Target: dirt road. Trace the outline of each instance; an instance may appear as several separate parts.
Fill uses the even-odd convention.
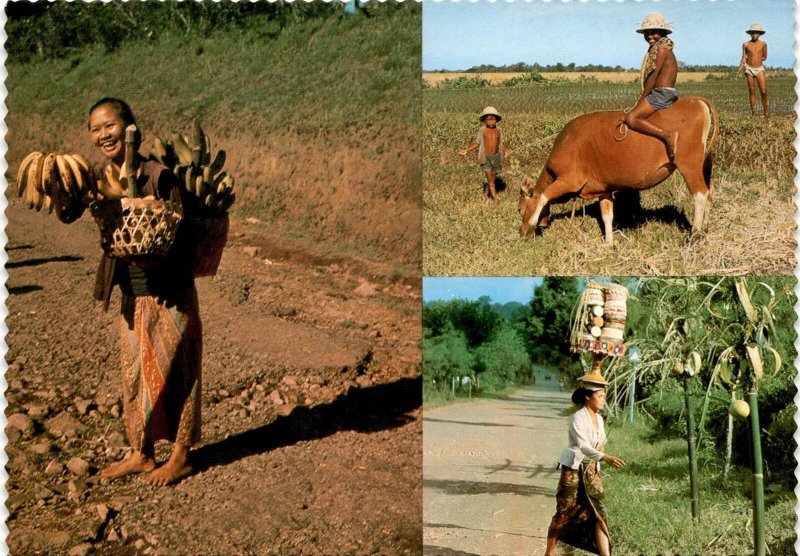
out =
[[[99,478],[98,470],[123,456],[127,447],[122,424],[117,319],[119,298],[116,292],[107,313],[90,297],[100,248],[96,227],[88,214],[68,227],[51,215],[29,211],[14,198],[6,211],[8,244],[7,391],[8,442],[8,544],[12,554],[211,555],[418,554],[421,550],[420,298],[418,285],[388,279],[391,269],[363,261],[288,249],[267,233],[268,223],[234,221],[219,275],[197,281],[204,332],[202,412],[204,437],[193,458],[197,472],[172,488],[150,488],[136,477],[113,481]],[[157,456],[163,461],[169,446],[159,446]]]
[[[432,556],[503,555],[543,555],[547,529],[555,507],[555,489],[559,476],[554,464],[567,439],[567,415],[569,393],[560,391],[555,373],[547,380],[545,371],[537,370],[537,386],[516,391],[503,399],[482,400],[425,410],[423,422],[424,438],[423,461],[423,532],[424,554]]]

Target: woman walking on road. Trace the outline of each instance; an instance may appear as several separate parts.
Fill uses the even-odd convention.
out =
[[[599,471],[601,460],[616,468],[621,468],[626,464],[621,458],[605,454],[606,436],[602,417],[599,412],[605,407],[606,392],[605,388],[608,383],[597,373],[582,376],[582,385],[572,395],[572,402],[582,407],[571,416],[569,424],[569,442],[558,461],[562,471],[557,490],[557,508],[548,531],[547,543],[545,556],[553,556],[558,539],[578,548],[603,556],[609,556],[611,551],[604,500],[604,492]]]

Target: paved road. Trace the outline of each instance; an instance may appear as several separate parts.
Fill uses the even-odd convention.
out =
[[[567,441],[569,392],[560,392],[555,373],[548,381],[543,371],[537,371],[537,386],[516,391],[505,399],[460,403],[424,411],[423,428],[423,531],[424,553],[429,556],[520,555],[543,555],[547,528],[555,508],[555,491],[559,475],[554,463]]]

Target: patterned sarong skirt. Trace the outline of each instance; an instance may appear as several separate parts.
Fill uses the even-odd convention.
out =
[[[595,554],[599,554],[596,538],[596,526],[598,522],[609,539],[607,515],[604,504],[604,491],[596,462],[581,464],[577,471],[563,466],[556,497],[557,508],[550,525],[548,536],[553,536],[570,545]]]
[[[124,422],[129,442],[133,448],[140,451],[151,446],[158,440],[164,439],[190,446],[199,442],[201,419],[200,412],[201,394],[202,326],[200,320],[196,288],[191,287],[165,301],[152,296],[132,297],[123,295],[120,323]]]

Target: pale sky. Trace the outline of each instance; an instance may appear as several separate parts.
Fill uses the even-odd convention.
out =
[[[427,71],[442,69],[459,70],[482,64],[506,65],[521,62],[546,65],[558,63],[595,64],[638,68],[647,46],[641,34],[635,32],[643,18],[651,12],[661,13],[672,26],[676,57],[689,65],[738,65],[741,55],[741,44],[750,37],[744,32],[755,22],[761,23],[766,32],[762,37],[769,45],[767,67],[794,68],[794,0],[578,0],[488,1],[423,0],[423,69]]]
[[[436,300],[447,301],[455,299],[462,299],[470,301],[478,300],[482,296],[489,296],[493,303],[503,304],[514,301],[525,304],[532,300],[534,287],[540,285],[544,279],[540,277],[455,277],[424,277],[423,282],[423,301],[427,302]]]

